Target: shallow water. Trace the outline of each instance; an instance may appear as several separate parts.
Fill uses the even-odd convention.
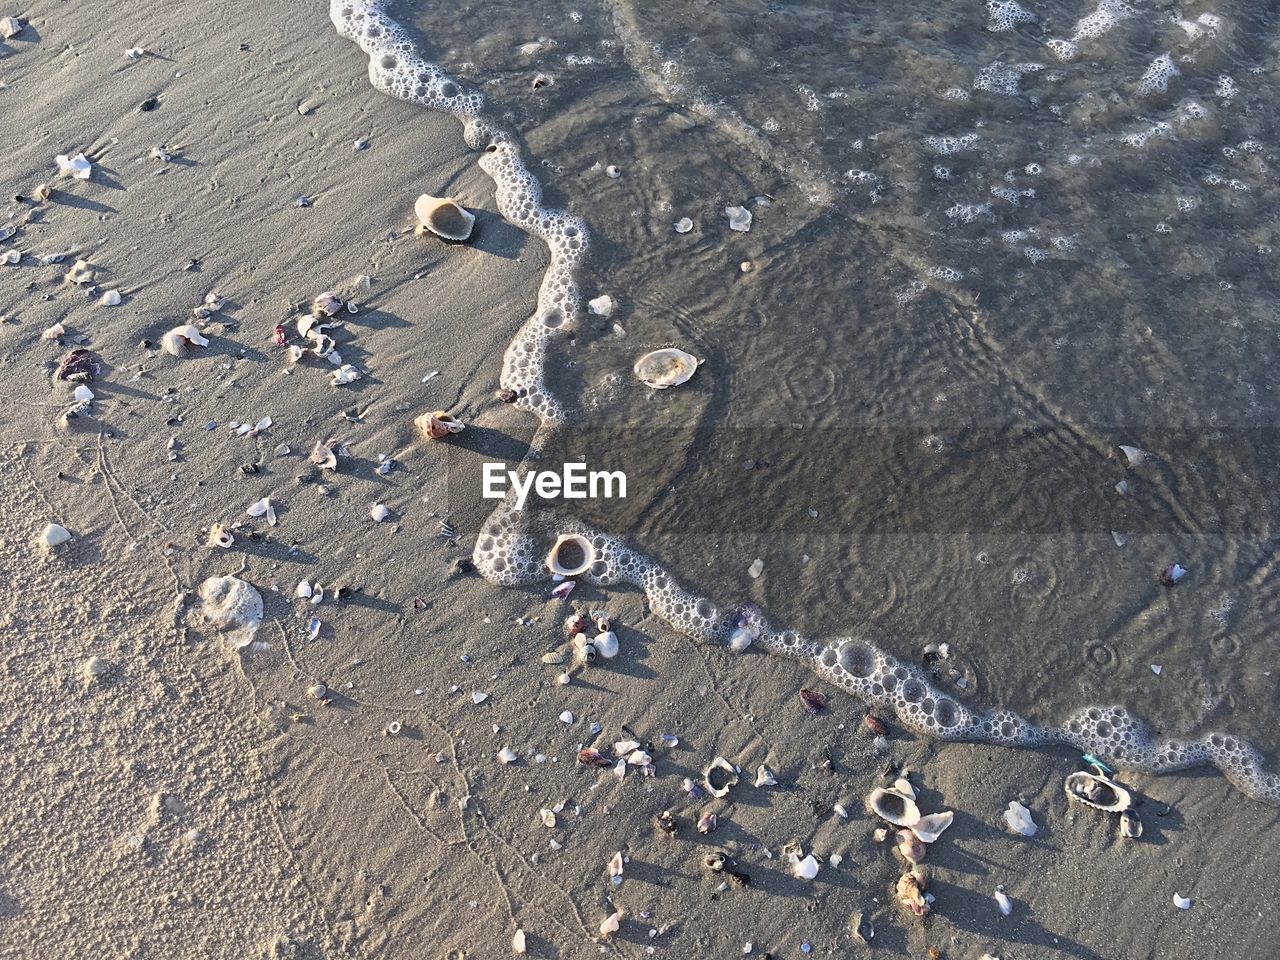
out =
[[[954,653],[938,674],[959,700],[1011,708],[1038,722],[1055,722],[1086,703],[1124,702],[1168,736],[1227,729],[1277,753],[1271,623],[1278,599],[1273,569],[1275,296],[1271,245],[1276,13],[1247,6],[1030,4],[1008,29],[985,5],[538,3],[485,2],[458,17],[432,5],[393,4],[428,58],[475,85],[518,132],[548,201],[585,217],[594,236],[583,294],[610,293],[617,307],[552,345],[552,385],[576,424],[559,441],[596,467],[628,470],[629,499],[574,511],[662,563],[692,589],[730,607],[752,598],[771,620],[812,636],[864,636],[909,662],[930,642],[948,641]],[[641,352],[674,343],[706,360],[690,384],[662,394],[636,383],[629,368]],[[723,207],[742,203],[754,213],[750,233],[730,232]],[[1156,574],[1175,559],[1192,571],[1176,588],[1160,587]],[[1076,37],[1075,56],[1061,59],[1047,41]],[[1147,463],[1128,464],[1119,443],[1151,451]],[[671,228],[683,216],[695,222],[686,235]]]

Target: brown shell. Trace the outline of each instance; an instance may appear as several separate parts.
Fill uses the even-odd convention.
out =
[[[823,693],[806,688],[802,688],[799,693],[804,709],[811,715],[816,715],[826,708],[828,704],[828,698]]]

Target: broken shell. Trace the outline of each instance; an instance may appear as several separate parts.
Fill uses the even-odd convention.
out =
[[[215,546],[226,549],[231,547],[234,543],[234,537],[222,524],[214,524],[210,529],[208,541],[211,546]]]
[[[775,776],[764,764],[758,766],[755,778],[754,785],[756,787],[776,786],[778,781]]]
[[[615,742],[613,746],[616,754],[624,756],[635,751],[640,748],[640,743],[633,739],[629,739]]]
[[[614,307],[613,299],[608,295],[603,295],[588,302],[588,308],[591,314],[606,317],[610,316]]]
[[[544,664],[553,665],[560,665],[566,662],[567,657],[561,652],[557,651],[542,654],[541,660]]]
[[[340,312],[343,308],[344,304],[341,298],[334,292],[326,291],[317,296],[313,301],[311,307],[313,317],[317,318],[322,317],[331,318]],[[299,321],[299,331],[303,336],[307,336],[307,330],[303,329],[301,321]]]
[[[731,206],[723,209],[728,218],[730,229],[734,231],[743,232],[747,232],[750,230],[753,218],[751,212],[744,207],[740,206]]]
[[[337,369],[331,373],[332,382],[335,386],[348,384],[362,379],[362,375],[357,368],[350,364],[343,364]]]
[[[456,241],[465,241],[470,237],[476,217],[452,199],[436,197],[423,194],[415,201],[414,210],[419,220],[426,229],[443,238]]]
[[[578,753],[577,758],[577,762],[582,765],[601,768],[612,766],[612,761],[601,754],[599,750],[595,748],[585,748]]]
[[[940,836],[953,822],[954,814],[951,810],[921,817],[916,823],[909,828],[918,839],[927,844],[935,842]]]
[[[1193,901],[1189,898],[1182,896],[1181,894],[1175,893],[1173,897],[1173,904],[1179,909],[1184,910],[1188,910],[1193,906]]]
[[[699,818],[697,824],[697,828],[700,833],[706,834],[711,832],[718,828],[718,817],[713,811],[707,810],[702,813]]]
[[[731,650],[738,653],[744,652],[759,636],[762,630],[762,619],[760,610],[755,604],[748,602],[736,610],[733,619],[733,626],[729,636],[728,643]]]
[[[854,940],[862,946],[868,946],[876,934],[872,920],[861,911],[856,911],[851,920],[851,930]]]
[[[38,538],[41,545],[47,548],[55,547],[69,541],[72,536],[69,530],[57,523],[49,523],[44,527]]]
[[[8,250],[0,256],[0,264],[7,265],[16,265],[21,261],[22,255],[20,251],[16,250]]]
[[[89,387],[82,384],[75,387],[72,397],[74,401],[81,403],[91,401],[95,399],[95,395]]]
[[[1132,807],[1132,798],[1128,790],[1111,780],[1098,774],[1081,771],[1069,775],[1064,782],[1064,788],[1069,798],[1093,808],[1107,812],[1122,812]]]
[[[1032,817],[1030,810],[1016,800],[1009,802],[1008,806],[1003,815],[1009,829],[1024,836],[1034,836],[1038,829]]]
[[[655,820],[655,826],[659,829],[668,834],[674,836],[678,830],[678,824],[675,817],[670,810],[663,810]]]
[[[102,296],[99,301],[101,305],[111,307],[118,306],[122,301],[122,297],[119,291],[115,289],[108,289]]]
[[[308,687],[308,693],[314,700],[324,700],[328,694],[328,689],[326,684],[322,682],[317,682]]]
[[[816,715],[824,709],[825,709],[828,703],[828,698],[820,692],[812,690],[806,688],[802,688],[799,693],[804,709],[811,715]]]
[[[910,873],[905,874],[899,878],[895,888],[895,893],[901,903],[914,914],[922,917],[928,914],[931,908],[929,902],[925,897],[926,881],[923,871],[914,868]]]
[[[323,469],[336,469],[338,462],[338,457],[335,448],[336,444],[333,444],[317,441],[310,456],[310,462],[319,466]]]
[[[869,714],[864,717],[864,722],[868,729],[878,736],[884,736],[888,734],[888,729],[884,722],[873,715]]]
[[[1186,576],[1188,571],[1178,563],[1172,563],[1163,569],[1159,578],[1161,584],[1165,586],[1173,586]]]
[[[47,201],[53,196],[53,189],[49,184],[44,183],[37,185],[33,192],[33,196],[40,201]]]
[[[1143,831],[1143,824],[1135,809],[1130,808],[1121,812],[1120,819],[1120,832],[1123,837],[1131,839],[1141,838]]]
[[[546,828],[554,828],[557,824],[557,818],[555,813],[551,810],[543,807],[539,812],[540,819]]]
[[[384,504],[375,504],[370,511],[370,515],[375,522],[383,522],[391,516],[391,512]]]
[[[47,340],[57,340],[65,334],[65,327],[60,321],[45,329],[42,333],[42,339]]]
[[[586,537],[579,535],[560,535],[546,558],[546,564],[551,573],[563,576],[575,576],[586,572],[595,560],[595,548]]]
[[[18,35],[23,28],[22,22],[16,18],[11,16],[0,18],[0,39],[9,40]]]
[[[618,851],[609,861],[607,868],[610,878],[617,878],[623,876],[624,864],[624,858],[622,852]]]
[[[1013,910],[1013,903],[1011,899],[1005,892],[1002,886],[997,887],[993,897],[996,901],[1000,912],[1003,916],[1010,916]]]
[[[811,880],[815,879],[820,869],[820,863],[810,854],[801,859],[797,859],[794,863],[792,869],[793,875],[800,879],[807,880]]]
[[[465,428],[465,424],[444,411],[437,411],[427,414],[423,414],[414,420],[419,430],[429,439],[438,440],[450,434],[460,433]]]
[[[195,325],[187,324],[178,326],[165,333],[161,339],[161,344],[164,351],[176,357],[184,357],[192,345],[203,347],[208,347],[209,341]]]
[[[584,633],[586,630],[588,622],[586,616],[580,612],[576,612],[565,619],[565,629],[567,634],[571,636],[575,634]]]
[[[694,225],[693,221],[689,217],[684,217],[673,224],[673,229],[678,233],[684,234],[689,232],[693,229]]]
[[[247,514],[252,517],[260,517],[265,516],[269,525],[274,526],[277,522],[275,510],[270,501],[269,497],[265,497],[250,505],[246,510]]]
[[[594,639],[593,644],[598,654],[606,659],[611,659],[617,655],[619,651],[619,642],[615,633],[611,631],[607,631],[598,635]]]
[[[895,847],[896,852],[913,865],[921,862],[925,857],[927,850],[926,844],[917,837],[909,830],[901,830],[896,834],[898,841]]]
[[[501,764],[508,765],[513,763],[518,759],[518,755],[508,745],[498,752],[497,758]]]
[[[552,589],[551,595],[558,599],[566,599],[576,587],[576,581],[572,580],[565,580]]]
[[[719,872],[723,870],[727,859],[724,853],[717,852],[713,852],[706,855],[702,858],[702,864],[705,869],[714,872]]]
[[[921,816],[918,806],[912,798],[896,790],[889,790],[877,787],[867,798],[868,809],[882,819],[896,826],[909,828],[920,822]]]
[[[730,789],[738,783],[738,775],[733,765],[721,756],[717,756],[703,772],[704,782],[709,792],[716,798],[722,798],[728,794]],[[723,776],[719,777],[713,776],[718,771],[723,771]],[[718,787],[715,782],[718,778],[721,782]]]
[[[674,348],[667,348],[647,353],[638,359],[633,368],[635,375],[648,386],[654,389],[665,389],[685,383],[691,378],[701,361],[685,351]]]
[[[600,924],[599,930],[601,934],[607,937],[619,932],[622,915],[620,911],[615,911]]]
[[[86,261],[82,259],[77,259],[73,265],[64,276],[65,281],[78,285],[84,285],[92,282],[96,275],[95,269]]]
[[[384,735],[392,737],[399,736],[403,730],[402,721],[394,720],[388,723],[384,729]]]
[[[893,784],[893,789],[902,794],[914,800],[917,796],[916,790],[906,777],[898,777]]]
[[[88,179],[91,173],[92,166],[83,153],[79,153],[72,158],[65,155],[59,155],[54,158],[61,173],[81,180]]]

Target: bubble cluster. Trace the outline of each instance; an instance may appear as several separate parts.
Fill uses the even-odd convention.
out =
[[[1154,92],[1167,92],[1169,80],[1180,74],[1170,54],[1165,52],[1151,63],[1140,79],[1139,90],[1139,95],[1148,95]]]
[[[760,617],[757,644],[775,654],[797,660],[831,683],[877,708],[893,711],[908,729],[945,740],[965,740],[1028,747],[1062,743],[1091,752],[1122,767],[1161,773],[1207,764],[1217,767],[1244,793],[1280,805],[1280,776],[1265,772],[1257,749],[1236,737],[1214,733],[1198,740],[1154,740],[1140,720],[1118,706],[1084,708],[1056,727],[1039,727],[1006,708],[981,711],[939,688],[922,668],[904,663],[860,637],[845,637],[819,643],[790,630],[776,630]],[[329,13],[340,34],[356,42],[369,56],[369,79],[377,90],[460,118],[467,146],[483,152],[478,164],[494,181],[501,215],[547,245],[551,260],[538,292],[537,310],[518,330],[504,356],[501,385],[517,392],[517,404],[542,418],[521,471],[528,469],[547,433],[565,422],[565,411],[543,383],[549,338],[579,316],[582,303],[574,275],[590,243],[584,222],[571,214],[542,207],[540,186],[519,154],[513,135],[481,116],[485,98],[419,57],[407,35],[384,12],[380,0],[333,0]],[[683,588],[663,567],[614,538],[573,519],[516,511],[510,495],[485,522],[471,555],[478,572],[494,584],[513,585],[543,582],[548,575],[544,560],[557,534],[578,534],[590,540],[595,557],[584,578],[600,586],[630,584],[643,591],[653,611],[686,636],[700,642],[726,642],[737,617]],[[1077,41],[1099,35],[1133,11],[1119,0],[1103,0],[1095,12],[1078,23],[1072,41],[1050,41],[1074,48]],[[1031,15],[1010,0],[989,2],[994,31]],[[975,146],[978,136],[972,133],[961,137],[929,137],[928,145],[943,156]],[[989,204],[952,206],[946,215],[967,222],[993,215]],[[929,274],[936,279],[955,280],[958,270],[935,266]],[[1008,230],[1004,242],[1019,243],[1026,234]],[[916,280],[906,290],[911,297],[925,287]],[[1026,255],[1039,260],[1044,252],[1027,246]],[[1163,123],[1148,135],[1168,135]],[[1070,239],[1059,237],[1054,246],[1069,247]],[[936,167],[935,176],[948,177],[946,168]]]
[[[991,32],[1003,32],[1011,30],[1017,23],[1027,23],[1035,21],[1035,16],[1013,0],[987,0],[987,10],[990,18],[988,28]]]
[[[1055,55],[1064,60],[1075,56],[1082,41],[1095,39],[1110,31],[1116,24],[1135,15],[1135,9],[1121,0],[1100,0],[1096,9],[1076,23],[1072,36],[1069,40],[1056,39],[1050,40],[1046,44]]]

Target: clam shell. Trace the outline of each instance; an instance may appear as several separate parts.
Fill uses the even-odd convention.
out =
[[[1078,771],[1069,775],[1064,782],[1064,788],[1069,798],[1085,805],[1102,811],[1120,813],[1133,807],[1132,796],[1126,788],[1103,776],[1085,771]]]
[[[607,631],[598,635],[594,639],[593,643],[599,655],[607,659],[611,659],[617,655],[619,651],[619,642],[616,634],[612,631]]]
[[[667,348],[647,353],[637,360],[633,369],[636,376],[648,386],[654,389],[665,389],[685,383],[691,378],[701,361],[685,351],[674,348]]]
[[[731,763],[721,756],[717,756],[703,772],[704,783],[708,791],[716,798],[722,798],[727,795],[732,787],[737,784],[739,778],[735,769]],[[717,771],[724,771],[726,775],[718,788],[713,782],[713,774]]]
[[[950,810],[921,817],[910,829],[917,839],[927,844],[935,842],[939,837],[953,822],[954,814]]]
[[[191,345],[207,347],[210,342],[195,325],[185,324],[173,328],[164,334],[161,339],[161,344],[164,351],[174,356],[181,357],[186,355]]]
[[[587,538],[577,534],[559,536],[546,558],[546,564],[551,573],[563,576],[575,576],[586,572],[595,561],[595,548]]]
[[[52,548],[70,540],[73,535],[64,527],[55,523],[48,523],[41,532],[39,541],[43,547]]]
[[[443,238],[456,241],[465,241],[470,237],[476,217],[451,198],[435,197],[423,194],[417,199],[414,205],[415,214],[426,229]]]
[[[910,828],[920,822],[921,814],[918,807],[912,798],[896,790],[877,788],[867,797],[867,808],[882,819],[896,826]]]

